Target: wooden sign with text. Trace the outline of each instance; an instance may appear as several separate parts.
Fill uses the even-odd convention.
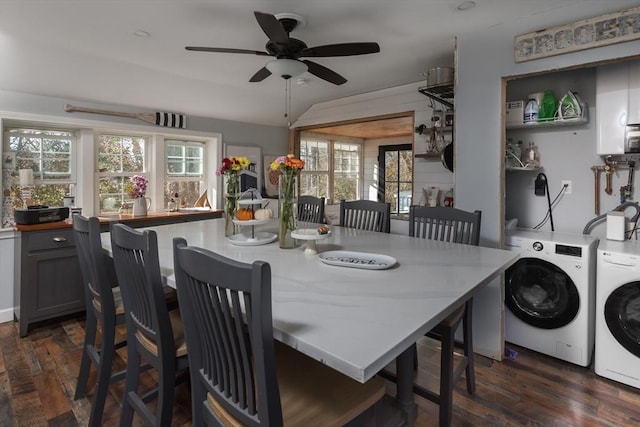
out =
[[[516,36],[514,42],[514,58],[516,63],[613,44],[640,39],[640,6],[627,10],[578,21],[574,23]]]

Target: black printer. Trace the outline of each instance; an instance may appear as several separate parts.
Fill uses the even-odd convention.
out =
[[[40,205],[36,205],[34,206],[30,206],[26,209],[18,209],[14,210],[14,219],[16,224],[29,225],[61,221],[65,220],[69,215],[69,207],[51,207]]]

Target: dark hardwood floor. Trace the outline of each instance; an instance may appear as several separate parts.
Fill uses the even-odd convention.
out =
[[[476,355],[477,392],[474,396],[467,395],[463,379],[458,383],[454,397],[454,426],[640,426],[640,391],[596,376],[591,368],[583,368],[515,346],[507,345],[519,353],[515,359],[498,362]],[[0,324],[0,426],[85,426],[89,417],[91,393],[87,398],[73,400],[84,332],[84,323],[81,317],[70,318],[33,326],[27,338],[19,339],[17,324],[12,322]],[[424,338],[419,344],[419,364],[418,381],[433,386],[437,384],[439,352],[436,342]],[[173,426],[190,426],[190,394],[187,384],[180,384],[178,388],[173,420]],[[103,419],[105,427],[118,425],[123,382],[111,385]],[[417,426],[436,426],[438,406],[419,397]],[[144,386],[152,387],[154,383],[154,372],[146,372],[143,381]],[[125,364],[125,353],[122,349],[114,366],[120,370]],[[388,383],[388,393],[394,394],[394,384]],[[96,380],[92,369],[91,385]]]

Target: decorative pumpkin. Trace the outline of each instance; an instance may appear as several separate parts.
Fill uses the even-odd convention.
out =
[[[254,218],[254,214],[252,210],[244,208],[241,208],[237,210],[237,214],[236,215],[238,220],[251,220]]]
[[[255,213],[255,218],[259,220],[265,220],[273,218],[273,212],[271,209],[264,207],[266,208],[261,208],[256,210]]]

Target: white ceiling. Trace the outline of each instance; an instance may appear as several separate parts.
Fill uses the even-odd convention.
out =
[[[515,21],[522,22],[522,33],[571,22],[639,5],[639,1],[609,0],[477,0],[475,8],[461,12],[455,8],[465,0],[100,0],[0,0],[0,89],[66,98],[70,101],[81,101],[132,106],[144,111],[164,111],[277,126],[287,125],[284,117],[285,81],[273,75],[259,83],[249,83],[249,78],[272,58],[252,55],[192,52],[184,50],[185,45],[263,50],[267,39],[254,18],[253,11],[272,13],[292,12],[307,19],[304,28],[294,30],[291,36],[303,40],[309,47],[346,42],[378,42],[382,52],[363,56],[312,59],[342,75],[349,81],[338,87],[305,73],[299,77],[309,80],[306,86],[298,85],[295,77],[292,86],[292,122],[314,103],[423,80],[422,73],[433,67],[452,66],[454,61],[454,36],[476,34]],[[133,34],[142,29],[152,35],[144,39]]]

